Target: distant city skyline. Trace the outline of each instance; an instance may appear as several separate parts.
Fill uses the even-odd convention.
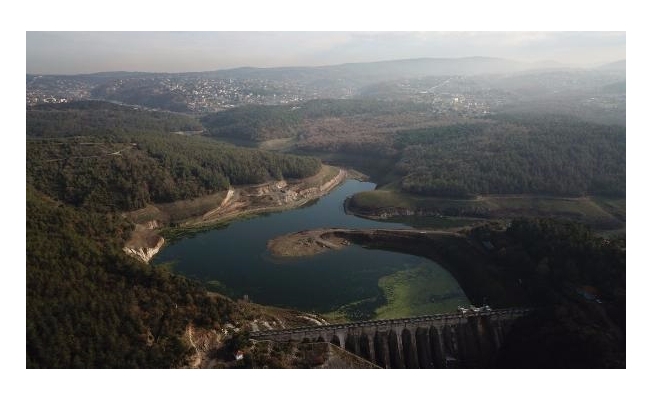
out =
[[[454,58],[478,56],[503,58],[523,62],[553,61],[575,67],[592,67],[626,58],[626,32],[30,32],[26,34],[26,69],[29,74],[74,74],[117,71],[160,72],[198,72],[243,67],[315,66],[415,58]]]

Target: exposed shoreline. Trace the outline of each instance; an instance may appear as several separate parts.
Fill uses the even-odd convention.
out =
[[[515,286],[514,282],[507,282],[492,266],[485,250],[465,234],[451,230],[422,230],[409,229],[319,229],[299,232],[274,238],[268,242],[268,248],[275,257],[290,257],[309,256],[331,250],[338,250],[349,244],[354,244],[366,247],[410,254],[427,258],[437,263],[450,272],[473,304],[481,304],[485,298],[489,298],[494,306],[507,307],[524,304],[526,298],[520,287]]]
[[[194,228],[214,225],[251,215],[288,210],[300,207],[327,194],[345,180],[347,176],[347,170],[339,169],[338,175],[321,185],[304,188],[305,181],[299,181],[292,183],[281,181],[237,189],[228,191],[233,194],[217,208],[199,217],[191,219],[181,224],[180,228]]]
[[[288,210],[300,207],[329,193],[347,178],[347,170],[324,165],[317,175],[305,179],[288,181],[284,180],[268,182],[263,184],[229,188],[223,196],[209,195],[201,198],[163,205],[153,205],[124,215],[128,219],[135,220],[139,218],[144,219],[136,224],[131,236],[123,248],[125,253],[147,263],[158,253],[165,242],[160,230],[170,228],[180,232],[208,228],[252,215]],[[199,204],[194,211],[190,210],[191,215],[173,223],[175,216],[171,210],[194,201]],[[220,202],[211,207],[210,202]],[[182,211],[187,213],[189,206]],[[207,201],[208,206],[203,205]]]
[[[272,239],[268,241],[267,247],[271,254],[276,257],[303,257],[315,255],[330,250],[338,250],[351,244],[350,242],[333,234],[334,229],[317,229],[298,232],[280,236]]]
[[[344,206],[346,213],[370,220],[390,220],[394,218],[461,218],[482,221],[500,220],[505,221],[520,217],[537,217],[570,219],[590,226],[597,231],[608,232],[625,228],[625,209],[608,204],[598,196],[571,197],[530,194],[510,194],[480,195],[473,198],[447,198],[415,195],[384,189],[357,193],[346,200]]]
[[[276,257],[301,257],[310,256],[325,252],[329,250],[339,250],[355,243],[351,238],[360,235],[371,238],[378,235],[392,235],[403,238],[411,238],[424,237],[432,235],[448,235],[462,237],[460,234],[453,231],[412,229],[411,228],[399,229],[384,229],[380,228],[362,229],[326,228],[322,229],[305,230],[276,237],[268,241],[267,247],[271,254]]]

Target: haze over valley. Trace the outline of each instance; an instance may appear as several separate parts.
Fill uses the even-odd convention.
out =
[[[317,57],[301,66],[241,67],[199,71],[151,72],[108,71],[78,74],[29,73],[42,67],[44,33],[28,33],[28,67],[26,78],[27,299],[27,368],[625,368],[626,130],[626,69],[623,34],[585,33],[583,50],[596,56],[588,62],[534,57],[535,44],[521,57],[507,45],[494,51],[501,56],[432,56],[324,64]],[[442,46],[444,35],[429,34],[418,47],[430,40]],[[393,35],[370,36],[392,48]],[[469,36],[469,49],[477,48],[484,35]],[[503,34],[512,39],[534,40],[525,33]],[[341,42],[367,55],[355,40]],[[573,34],[557,33],[571,47]],[[58,41],[74,33],[51,34]],[[245,41],[257,36],[231,33]],[[288,56],[280,46],[277,63]],[[553,31],[535,40],[556,38]],[[417,40],[407,33],[399,40]]]

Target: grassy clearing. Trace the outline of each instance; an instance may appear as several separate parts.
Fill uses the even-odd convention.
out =
[[[401,188],[400,183],[400,179],[401,177],[395,174],[393,175],[389,175],[388,177],[389,183],[377,187],[376,190],[378,190],[400,192]]]
[[[293,184],[300,182],[300,189],[305,189],[313,187],[318,187],[326,183],[331,180],[337,176],[340,170],[338,167],[327,165],[323,165],[320,171],[315,175],[311,177],[302,179],[303,180],[292,181]]]
[[[126,213],[128,219],[138,224],[143,224],[149,221],[156,220],[162,221],[167,220],[168,217],[159,209],[153,205],[147,205],[146,207],[133,211]]]
[[[483,203],[494,204],[496,209],[517,210],[537,210],[544,213],[553,213],[574,215],[574,214],[592,217],[601,217],[607,215],[598,206],[589,199],[585,198],[567,198],[545,197],[530,196],[526,197],[492,196],[481,198]]]
[[[127,213],[128,218],[136,223],[144,223],[153,220],[161,221],[165,224],[172,223],[177,223],[203,214],[219,206],[226,196],[226,191],[222,191],[212,194],[192,199],[161,204],[149,205],[143,208]]]
[[[602,229],[617,229],[623,226],[625,218],[625,199],[586,198],[574,198],[539,196],[500,196],[496,195],[488,196],[480,196],[475,199],[453,199],[419,196],[403,193],[393,190],[377,190],[358,193],[354,196],[350,204],[352,209],[367,213],[392,208],[429,210],[449,216],[480,216],[493,219],[512,218],[520,216],[569,218]]]
[[[292,137],[293,138],[287,138],[273,139],[257,143],[259,148],[263,150],[276,151],[288,151],[292,149],[296,143],[296,139]]]
[[[337,176],[340,170],[338,167],[337,167],[326,165],[322,168],[323,173],[321,177],[320,185],[325,183],[331,180]]]
[[[413,195],[391,190],[375,190],[371,191],[361,192],[354,195],[355,206],[365,209],[372,209],[393,208],[391,207],[410,209],[430,209],[460,207],[476,207],[482,204],[475,200],[437,198]]]
[[[613,229],[622,225],[622,221],[613,214],[608,212],[593,199],[584,197],[580,198],[567,198],[545,197],[527,196],[529,197],[507,197],[486,197],[484,201],[493,202],[499,211],[510,216],[514,215],[549,216],[567,218],[573,219],[596,227]]]
[[[591,198],[594,202],[604,210],[623,222],[625,222],[626,218],[626,198],[610,198],[595,196]]]
[[[453,277],[445,270],[430,264],[423,264],[415,268],[399,271],[391,275],[379,279],[379,286],[384,293],[388,303],[382,306],[376,310],[376,319],[396,318],[449,312],[455,311],[458,305],[468,305],[469,301]]]
[[[363,209],[379,209],[391,207],[414,208],[416,204],[410,196],[387,190],[376,190],[370,191],[356,193],[353,197],[356,207]]]
[[[222,191],[209,195],[203,196],[198,198],[187,200],[178,201],[170,203],[156,205],[159,209],[170,216],[170,222],[179,222],[205,213],[218,207],[224,199],[226,195],[226,191]]]

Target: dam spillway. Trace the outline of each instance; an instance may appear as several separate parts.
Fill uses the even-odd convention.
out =
[[[491,366],[500,347],[513,322],[531,310],[522,308],[512,308],[492,311],[470,311],[396,319],[362,321],[343,324],[323,325],[289,329],[252,332],[249,337],[254,340],[269,340],[283,342],[291,341],[302,342],[330,342],[383,368],[486,368]]]

